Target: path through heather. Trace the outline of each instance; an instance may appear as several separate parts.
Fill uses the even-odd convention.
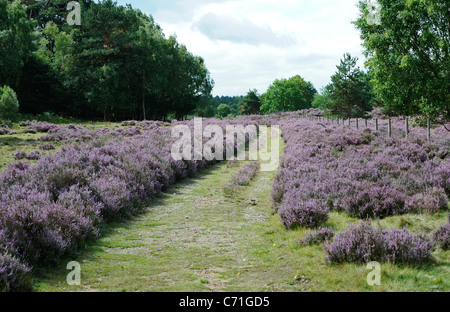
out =
[[[68,286],[65,280],[65,275],[69,271],[47,272],[37,286],[38,290],[66,291],[72,289],[76,291],[236,291],[294,290],[299,288],[290,283],[297,269],[294,264],[282,263],[283,269],[265,262],[260,253],[267,253],[283,245],[271,239],[274,229],[283,231],[276,216],[272,215],[270,193],[275,172],[259,172],[249,186],[234,198],[226,197],[221,188],[228,183],[238,168],[227,168],[224,162],[207,170],[196,178],[180,183],[159,199],[144,213],[134,220],[115,226],[77,259],[81,263],[82,277],[81,286]]]

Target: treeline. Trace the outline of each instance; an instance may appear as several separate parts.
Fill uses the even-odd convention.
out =
[[[79,1],[81,8],[81,25],[69,25],[67,19],[67,0],[34,0],[16,1],[0,0],[0,86],[8,86],[15,91],[19,105],[19,112],[23,114],[35,114],[50,111],[58,114],[86,119],[120,120],[129,119],[165,119],[170,115],[178,120],[212,105],[211,94],[214,84],[202,58],[191,54],[184,45],[178,43],[175,36],[166,37],[160,27],[151,17],[128,5],[124,7],[111,0],[101,0],[97,2],[90,0]]]
[[[311,84],[299,77],[277,80],[271,85],[266,93],[259,96],[261,113],[267,113],[313,107],[321,108],[329,114],[344,118],[353,117],[369,117],[371,110],[376,107],[382,109],[383,113],[392,116],[416,116],[427,117],[444,125],[450,121],[450,12],[449,0],[377,0],[374,5],[374,0],[362,0],[358,3],[360,14],[354,24],[360,32],[366,58],[365,71],[357,66],[357,59],[346,53],[341,60],[335,73],[331,78],[331,83],[322,89],[320,94],[315,92]]]

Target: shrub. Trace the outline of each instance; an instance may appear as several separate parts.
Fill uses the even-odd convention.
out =
[[[415,212],[435,213],[441,210],[448,210],[448,198],[443,188],[434,187],[426,190],[425,192],[416,194],[417,195],[412,196],[408,203],[408,210]]]
[[[343,203],[343,208],[349,215],[363,219],[376,217],[377,218],[383,218],[388,216],[399,215],[405,212],[405,195],[401,192],[388,186],[379,186],[370,184],[368,185],[362,185],[348,192],[344,197],[342,201]]]
[[[329,241],[334,237],[335,233],[332,229],[325,227],[320,227],[316,232],[310,233],[302,239],[299,242],[300,245],[318,245]]]
[[[433,234],[433,238],[436,243],[444,250],[449,250],[450,248],[450,223],[445,224],[447,225],[443,225],[438,228]]]
[[[14,159],[17,160],[21,160],[26,158],[27,157],[27,153],[24,151],[19,151],[14,154]]]
[[[244,186],[248,185],[258,171],[260,167],[259,162],[254,161],[245,165],[241,168],[238,171],[232,178],[232,183],[237,185]]]
[[[26,265],[22,263],[16,258],[7,253],[0,253],[0,291],[30,291],[32,287],[31,279],[29,273],[31,272],[31,268]]]
[[[39,160],[41,156],[39,152],[40,151],[34,151],[32,152],[31,152],[26,155],[26,159],[31,160]]]
[[[329,209],[324,201],[316,199],[312,199],[304,200],[295,190],[291,190],[286,193],[278,210],[278,213],[285,227],[289,229],[299,226],[310,228],[316,228],[320,226],[328,220],[328,215]]]
[[[339,263],[348,262],[367,263],[373,261],[383,262],[390,261],[395,263],[416,264],[422,263],[428,259],[434,249],[434,244],[420,235],[415,235],[404,229],[383,230],[380,228],[375,228],[371,226],[370,222],[362,222],[357,226],[351,224],[345,232],[337,234],[333,242],[328,244],[324,248],[329,263]]]
[[[47,143],[40,145],[39,148],[41,150],[47,151],[51,150],[55,150],[56,149],[55,146],[49,143]]]
[[[16,94],[13,89],[7,86],[2,87],[4,88],[0,88],[0,118],[3,118],[9,120],[16,118],[17,115],[19,110],[19,103]]]

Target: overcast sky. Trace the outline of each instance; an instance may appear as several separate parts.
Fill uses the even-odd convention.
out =
[[[155,20],[162,28],[166,36],[176,34],[179,42],[185,44],[189,51],[204,58],[211,75],[215,82],[214,95],[245,95],[249,89],[256,89],[261,93],[265,92],[270,84],[276,79],[300,75],[305,79],[312,82],[318,91],[330,82],[330,77],[336,70],[336,66],[344,53],[349,52],[360,59],[359,65],[363,66],[363,59],[361,43],[358,32],[352,23],[358,17],[357,0],[240,0],[236,1],[218,0],[118,0],[118,4],[130,3],[133,7],[153,16]]]

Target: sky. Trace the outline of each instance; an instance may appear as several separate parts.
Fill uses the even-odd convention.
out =
[[[275,79],[288,78],[298,75],[313,83],[318,91],[329,83],[343,54],[348,52],[359,59],[359,66],[364,67],[364,60],[359,32],[351,22],[358,18],[357,0],[241,0],[235,1],[215,0],[117,0],[120,5],[129,4],[147,14],[152,15],[167,37],[176,34],[178,42],[185,45],[190,52],[203,58],[212,78],[215,82],[213,95],[245,95],[249,90],[257,89],[260,94],[264,93]]]

